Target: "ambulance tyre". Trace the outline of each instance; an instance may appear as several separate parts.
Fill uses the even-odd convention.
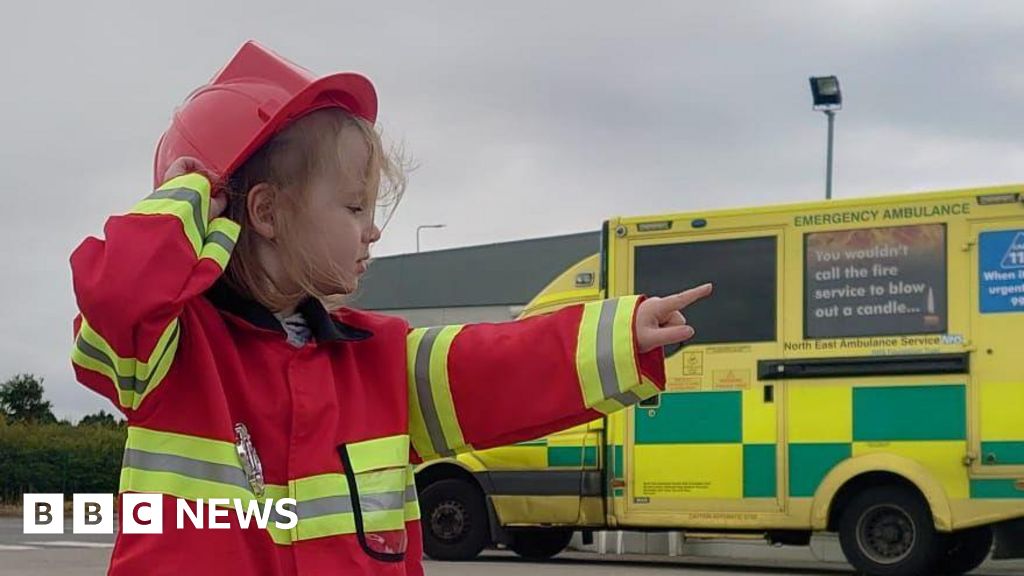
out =
[[[980,566],[987,558],[992,549],[993,541],[993,530],[988,526],[981,526],[944,535],[944,554],[938,566],[940,573],[946,576],[957,576],[968,573]]]
[[[452,478],[437,481],[427,486],[420,496],[424,551],[432,559],[446,561],[461,561],[474,559],[487,546],[491,543],[488,516],[483,494],[479,487],[468,480]]]
[[[563,529],[553,528],[551,529],[530,529],[518,530],[513,533],[509,547],[519,556],[529,560],[544,560],[552,558],[563,551],[570,544],[574,531],[570,529]]]
[[[935,530],[931,513],[925,501],[911,488],[898,485],[886,485],[867,489],[855,495],[841,512],[838,525],[840,543],[846,559],[861,573],[871,576],[914,576],[931,574],[945,551],[941,537]]]

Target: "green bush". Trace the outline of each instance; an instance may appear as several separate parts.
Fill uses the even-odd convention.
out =
[[[0,502],[18,503],[24,493],[63,493],[68,499],[72,493],[117,493],[126,434],[126,428],[89,425],[73,427],[54,424],[0,423]]]

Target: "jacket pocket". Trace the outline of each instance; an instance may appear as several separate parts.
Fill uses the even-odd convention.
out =
[[[409,436],[399,435],[339,445],[337,449],[342,462],[349,490],[358,540],[362,548],[369,556],[384,562],[399,562],[404,560],[408,539],[405,527],[406,517],[405,508],[411,489],[412,493],[411,499],[415,502],[415,487],[410,480],[409,451]]]

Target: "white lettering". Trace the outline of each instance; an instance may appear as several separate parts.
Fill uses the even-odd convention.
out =
[[[275,506],[278,516],[286,517],[290,519],[287,523],[279,522],[276,523],[277,528],[283,530],[293,529],[297,524],[298,519],[295,510],[297,503],[295,499],[287,498],[277,500]]]
[[[184,529],[184,516],[188,516],[194,528],[202,529],[204,524],[204,516],[203,512],[204,504],[202,499],[197,499],[196,504],[196,511],[194,514],[188,501],[183,499],[177,499],[177,529]]]
[[[230,510],[218,509],[218,506],[228,506],[232,500],[224,498],[212,498],[208,500],[209,521],[208,525],[210,529],[226,529],[230,528],[230,523],[219,521],[219,518],[226,518]]]

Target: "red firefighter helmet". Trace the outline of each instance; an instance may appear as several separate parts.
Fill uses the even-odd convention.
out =
[[[198,159],[217,181],[224,181],[253,153],[276,133],[301,116],[322,108],[339,107],[372,123],[377,116],[377,101],[375,89],[366,77],[353,73],[339,73],[317,79],[311,72],[281,57],[253,41],[245,43],[227,65],[207,84],[194,91],[175,112],[171,124],[161,138],[154,158],[154,186],[159,186],[172,162],[183,155]]]

